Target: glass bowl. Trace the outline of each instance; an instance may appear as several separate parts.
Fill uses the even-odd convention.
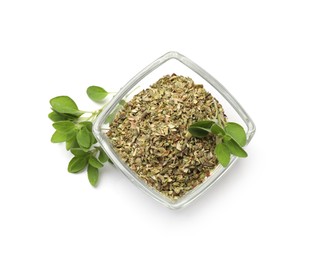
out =
[[[219,164],[211,173],[209,177],[203,182],[177,200],[171,199],[162,194],[139,178],[119,156],[115,151],[109,139],[106,134],[109,128],[109,120],[116,111],[121,108],[120,102],[131,100],[133,96],[150,86],[163,76],[174,74],[190,77],[197,84],[203,84],[204,88],[216,98],[223,107],[229,121],[237,122],[243,126],[247,135],[247,144],[250,142],[255,132],[255,126],[252,120],[242,107],[236,100],[218,81],[202,68],[189,59],[177,52],[168,52],[147,66],[136,75],[116,94],[99,115],[93,127],[93,132],[96,138],[103,149],[111,159],[115,166],[131,181],[140,189],[157,201],[172,209],[178,209],[188,205],[209,189],[222,176],[227,172],[236,161],[238,157],[232,156],[229,165],[225,168]]]

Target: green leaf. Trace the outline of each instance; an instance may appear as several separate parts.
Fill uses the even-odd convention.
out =
[[[196,126],[192,126],[192,124],[188,129],[188,130],[191,134],[192,136],[197,137],[204,137],[208,135],[209,133],[209,131],[204,128]]]
[[[51,138],[51,142],[54,143],[58,143],[65,142],[66,140],[66,134],[58,131],[55,131]]]
[[[240,157],[244,158],[248,156],[248,155],[244,149],[233,139],[229,140],[224,143],[232,154],[238,157]]]
[[[52,112],[48,114],[49,119],[50,119],[54,122],[62,121],[66,120],[66,116],[65,118],[62,114],[60,114],[54,111],[52,111]]]
[[[101,147],[99,150],[100,151],[99,156],[98,158],[101,163],[103,163],[107,162],[109,158],[108,157],[104,151],[103,151]]]
[[[75,129],[75,124],[73,122],[69,121],[58,121],[60,122],[56,122],[52,124],[55,129],[60,132],[64,133],[68,133]]]
[[[98,142],[97,141],[97,140],[92,132],[90,132],[91,140],[91,145],[92,145]]]
[[[99,170],[96,168],[90,165],[88,165],[87,174],[88,172],[88,179],[91,185],[95,187],[98,181],[99,177]]]
[[[71,173],[76,173],[80,172],[87,166],[88,162],[88,158],[86,157],[73,157],[70,161],[68,165],[68,171]]]
[[[76,132],[74,131],[72,132],[71,132],[67,135],[66,144],[66,150],[69,150],[73,148],[79,148],[78,141],[77,143],[76,136]]]
[[[224,130],[217,124],[215,122],[211,127],[211,132],[216,135],[219,136],[224,136],[225,134]]]
[[[203,137],[207,136],[210,131],[210,129],[215,122],[210,120],[204,120],[193,123],[189,126],[188,131],[190,132],[192,136],[197,137]]]
[[[103,163],[107,162],[107,161],[112,164],[114,163],[111,161],[111,160],[101,147],[100,146],[99,151],[100,151],[98,159]]]
[[[81,148],[86,148],[86,149],[90,148],[91,144],[91,137],[90,133],[86,127],[82,127],[78,132],[76,136],[77,141]]]
[[[96,157],[93,156],[90,156],[89,160],[89,164],[96,168],[100,168],[104,166],[103,165]]]
[[[215,154],[220,164],[225,167],[229,164],[230,160],[230,153],[227,147],[222,143],[221,143],[217,145],[215,149]]]
[[[108,162],[113,165],[114,165],[113,161],[108,157]]]
[[[91,100],[96,101],[96,102],[101,101],[109,94],[106,90],[101,87],[95,86],[89,86],[87,90],[87,94]]]
[[[66,141],[66,150],[69,150],[73,148],[79,148],[79,145],[76,139],[76,137],[73,137],[73,138]]]
[[[84,122],[80,122],[79,124],[85,126],[88,130],[90,134],[91,138],[91,144],[90,146],[96,143],[97,143],[97,141],[92,132],[93,123],[89,121],[82,121]]]
[[[243,147],[244,146],[246,145],[246,134],[242,126],[236,123],[232,122],[228,122],[225,127],[225,129],[226,133],[230,135],[239,145]]]
[[[85,126],[88,130],[90,133],[92,131],[93,123],[90,121],[83,121],[79,123],[80,125]]]
[[[68,120],[72,121],[78,118],[79,116],[80,115],[76,115],[65,113],[60,113],[55,110],[52,108],[53,112],[54,112],[59,115],[63,118],[65,119],[63,120]],[[62,121],[61,119],[60,121]]]
[[[215,122],[210,120],[201,120],[203,121],[198,121],[190,125],[192,126],[189,127],[193,127],[193,126],[202,128],[206,129],[210,129]]]
[[[50,103],[53,109],[59,113],[64,113],[73,115],[77,116],[81,116],[84,112],[78,110],[78,108],[76,104],[70,97],[66,96],[59,96],[50,100]]]
[[[85,152],[80,148],[72,148],[71,151],[71,153],[77,157],[83,157],[88,155],[90,153]]]
[[[226,142],[233,139],[232,138],[230,135],[226,134],[225,135],[223,138],[223,142]]]

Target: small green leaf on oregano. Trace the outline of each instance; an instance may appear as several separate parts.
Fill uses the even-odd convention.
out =
[[[66,140],[66,134],[58,131],[55,131],[51,138],[51,142],[54,143],[58,143],[65,142]]]
[[[87,94],[90,99],[96,102],[101,101],[106,98],[106,96],[110,93],[101,87],[97,86],[89,86],[87,90]]]
[[[209,131],[204,128],[197,126],[193,126],[191,125],[188,129],[188,130],[192,136],[202,138],[200,137],[204,137],[208,135],[209,133]]]
[[[84,151],[80,148],[72,148],[71,151],[72,154],[77,157],[83,157],[87,155],[88,153]]]
[[[68,165],[68,171],[71,173],[77,173],[81,172],[87,165],[88,163],[88,159],[85,155],[84,157],[73,157],[70,161]]]
[[[215,122],[211,120],[201,120],[203,121],[199,121],[192,124],[191,126],[199,127],[207,129],[210,129]]]
[[[77,143],[76,136],[76,132],[74,131],[72,132],[71,132],[67,135],[66,142],[66,150],[69,150],[73,148],[79,148],[79,144]]]
[[[227,147],[229,149],[230,153],[238,157],[244,158],[248,156],[245,150],[233,139],[229,140],[224,143]]]
[[[77,141],[80,146],[81,147],[86,149],[90,148],[91,144],[91,136],[89,131],[84,125],[78,132],[76,136]]]
[[[221,143],[217,145],[215,149],[215,154],[220,164],[225,167],[229,164],[230,160],[230,152],[228,148],[222,143]]]
[[[69,121],[61,121],[53,123],[53,127],[58,131],[64,133],[68,133],[75,129],[75,124],[73,122]]]
[[[93,123],[89,121],[83,121],[78,124],[84,126],[89,130],[87,131],[91,132],[92,131]]]
[[[99,177],[99,170],[91,165],[89,164],[87,169],[88,179],[91,185],[95,187],[97,184]]]
[[[66,96],[59,96],[50,100],[50,103],[53,109],[59,113],[64,113],[73,115],[77,116],[81,116],[84,112],[79,110],[76,104],[70,97]]]
[[[90,156],[89,159],[89,164],[96,168],[100,168],[104,166],[103,165],[96,157],[92,156]]]
[[[229,134],[241,147],[245,146],[246,142],[246,134],[242,126],[236,123],[232,122],[228,122],[225,126],[225,128],[224,128],[227,134]]]
[[[98,158],[101,163],[103,163],[107,162],[109,158],[108,157],[104,151],[103,151],[101,147],[99,150],[100,151],[99,154]]]
[[[211,132],[216,135],[219,136],[224,136],[225,134],[224,130],[217,124],[215,122],[211,127]]]
[[[50,119],[54,122],[63,121],[67,119],[65,116],[54,111],[50,112],[48,115],[49,119]]]
[[[197,137],[203,137],[207,136],[210,132],[211,131],[211,127],[215,124],[215,122],[211,120],[201,120],[203,121],[199,121],[192,124],[190,126],[188,129],[192,136]]]

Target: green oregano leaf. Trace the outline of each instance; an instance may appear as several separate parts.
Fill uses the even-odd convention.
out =
[[[79,118],[79,115],[76,115],[64,113],[60,113],[55,110],[52,107],[52,111],[57,115],[56,118],[60,120],[54,121],[54,122],[65,121],[74,121]],[[60,119],[59,118],[60,116]]]
[[[91,165],[89,164],[87,169],[88,179],[91,185],[95,187],[97,184],[99,177],[99,170]]]
[[[201,120],[203,121],[199,121],[192,124],[191,125],[190,127],[198,127],[206,129],[210,129],[215,122],[210,120]]]
[[[65,142],[66,140],[66,134],[58,131],[55,131],[51,138],[51,142],[54,143],[58,143]]]
[[[74,132],[74,135],[69,137],[67,137],[66,144],[66,150],[69,150],[73,148],[79,148],[79,145],[76,138],[76,134]]]
[[[230,160],[230,152],[228,148],[222,143],[221,143],[217,145],[214,152],[220,164],[224,167],[225,167],[229,164]]]
[[[209,131],[204,128],[197,126],[195,126],[191,125],[188,129],[188,130],[192,136],[202,138],[200,137],[204,137],[208,135],[209,133]]]
[[[82,121],[84,122],[80,122],[79,125],[85,126],[88,130],[90,133],[92,131],[93,123],[89,121]]]
[[[97,143],[97,141],[92,132],[93,123],[89,121],[82,121],[84,122],[80,122],[79,125],[81,125],[85,126],[88,130],[90,134],[91,145],[90,146],[96,143]]]
[[[66,143],[66,149],[69,150],[72,148],[79,148],[79,146],[76,139],[77,130],[75,128],[74,130],[70,132],[67,134]]]
[[[244,158],[248,156],[248,155],[244,149],[233,139],[229,140],[224,143],[232,154],[238,157],[240,157]]]
[[[233,138],[229,135],[227,134],[226,133],[224,137],[223,135],[223,142],[226,142],[232,139]]]
[[[83,157],[88,155],[90,153],[88,153],[84,151],[80,148],[72,148],[71,151],[71,153],[77,157]]]
[[[53,109],[59,113],[64,113],[73,115],[77,116],[81,116],[84,112],[79,110],[76,104],[70,97],[66,96],[59,96],[50,100],[50,103]]]
[[[100,101],[101,101],[106,98],[106,96],[110,93],[101,87],[95,86],[89,86],[87,90],[87,94],[90,99],[97,102]]]
[[[91,136],[89,131],[84,125],[78,132],[76,136],[77,141],[80,146],[81,147],[86,149],[90,148],[91,144]]]
[[[55,129],[60,132],[64,133],[68,133],[75,129],[75,124],[73,122],[69,121],[58,121],[60,122],[56,122],[52,124]]]
[[[88,164],[88,160],[87,157],[73,157],[70,161],[68,165],[68,171],[71,173],[78,173],[82,171],[87,165]]]
[[[97,141],[95,137],[91,131],[90,133],[91,141],[91,145],[95,144],[96,142],[97,144]]]
[[[49,119],[53,121],[54,122],[63,121],[67,119],[65,116],[54,111],[50,112],[48,115]]]
[[[96,157],[92,156],[90,156],[89,159],[89,164],[96,168],[100,168],[104,166],[103,165]]]
[[[224,136],[225,134],[224,130],[217,124],[215,122],[211,127],[211,132],[216,135],[219,136]]]
[[[225,126],[225,130],[228,135],[229,135],[242,147],[246,145],[246,134],[242,126],[236,123],[232,122],[228,122]]]
[[[104,163],[108,161],[109,163],[113,164],[113,162],[111,160],[101,147],[99,147],[99,151],[100,151],[98,159],[100,160],[100,162]]]
[[[99,154],[98,158],[101,163],[103,163],[107,162],[109,158],[108,157],[104,151],[103,151],[101,147],[99,150],[100,151]]]

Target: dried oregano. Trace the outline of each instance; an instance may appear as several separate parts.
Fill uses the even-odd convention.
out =
[[[189,126],[198,121],[209,119],[217,119],[218,124],[224,127],[226,123],[226,117],[222,107],[218,101],[200,85],[194,83],[192,79],[174,74],[165,76],[148,88],[135,95],[132,100],[125,104],[123,109],[117,113],[115,118],[110,125],[110,129],[107,134],[111,141],[114,148],[121,157],[138,176],[151,186],[170,198],[177,199],[201,183],[210,175],[210,172],[218,163],[214,153],[217,135],[208,135],[203,138],[194,137],[188,130]]]

